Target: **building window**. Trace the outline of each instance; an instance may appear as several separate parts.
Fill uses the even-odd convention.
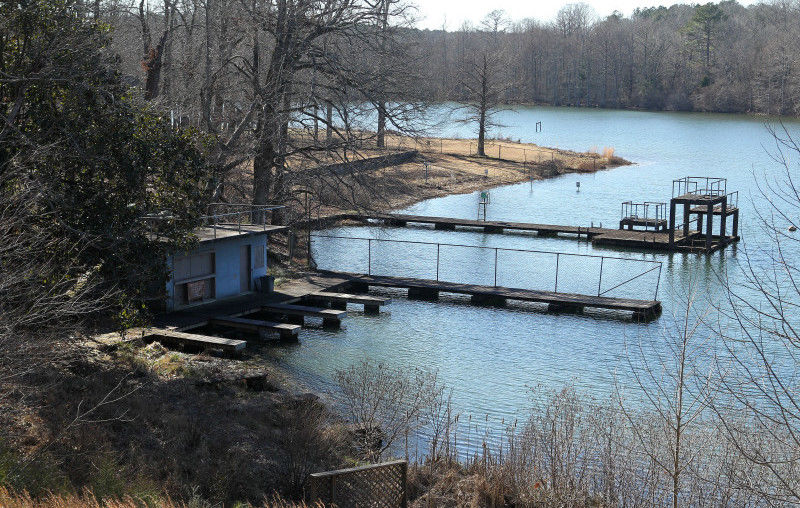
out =
[[[207,252],[174,258],[173,275],[176,304],[181,305],[215,298],[215,253]]]

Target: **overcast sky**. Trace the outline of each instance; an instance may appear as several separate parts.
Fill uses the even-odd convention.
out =
[[[511,19],[516,21],[525,18],[532,18],[542,21],[552,21],[562,6],[569,3],[578,3],[567,0],[493,0],[489,2],[474,0],[415,0],[418,7],[419,21],[416,25],[421,28],[441,29],[444,23],[449,31],[457,30],[466,19],[476,24],[492,9],[504,9]],[[598,16],[606,16],[617,10],[628,16],[637,7],[646,7],[679,3],[704,3],[708,0],[593,0],[584,0],[585,3],[593,7]],[[744,6],[755,2],[751,0],[739,0]]]

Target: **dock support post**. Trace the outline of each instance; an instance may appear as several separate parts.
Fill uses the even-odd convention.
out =
[[[689,236],[690,218],[690,204],[688,203],[684,203],[683,218],[683,232],[684,236]]]
[[[502,234],[504,230],[503,227],[499,226],[488,226],[488,225],[483,228],[485,233],[493,233]]]
[[[287,330],[280,330],[279,335],[280,341],[285,342],[297,342],[298,340],[298,335]]]
[[[408,290],[408,298],[411,299],[423,300],[432,301],[438,300],[439,295],[439,291],[436,289],[421,287],[409,287]]]
[[[734,238],[738,237],[738,229],[739,213],[738,209],[734,211],[733,216],[732,231],[732,235]]]
[[[435,231],[436,230],[440,230],[453,231],[455,230],[455,225],[450,223],[448,223],[436,222],[434,226]]]
[[[380,305],[364,304],[364,313],[367,314],[379,314],[380,310]]]
[[[703,213],[698,213],[697,225],[698,227],[698,232],[702,233],[703,229],[704,220],[705,214]]]
[[[727,196],[724,196],[721,205],[720,233],[722,243],[724,246],[727,242]]]
[[[713,226],[713,210],[714,206],[712,202],[707,205],[709,219],[706,225],[706,250],[710,252],[712,244]]]
[[[339,319],[329,318],[323,318],[323,328],[334,329],[339,329],[341,326],[341,322]]]
[[[569,303],[558,302],[548,303],[548,312],[555,313],[570,313],[579,314],[583,313],[584,308],[582,305],[578,305]]]
[[[330,305],[331,309],[338,310],[346,310],[347,306],[347,302],[344,300],[331,300]]]
[[[477,294],[473,294],[471,297],[471,303],[474,305],[486,306],[499,307],[504,307],[508,300],[504,297],[495,295]]]
[[[676,216],[675,203],[674,199],[670,201],[669,233],[669,245],[670,249],[674,249],[675,241],[675,222]]]
[[[368,283],[363,282],[359,281],[351,281],[349,284],[349,289],[355,293],[366,293],[369,291],[369,287]]]

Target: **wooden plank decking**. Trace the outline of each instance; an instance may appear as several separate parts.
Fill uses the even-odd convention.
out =
[[[165,342],[185,344],[207,348],[235,352],[243,350],[246,346],[246,341],[216,337],[172,330],[162,329],[153,329],[146,337],[152,337]]]
[[[409,298],[436,299],[440,292],[471,295],[474,303],[503,305],[507,299],[542,303],[547,304],[550,311],[580,311],[586,308],[606,309],[632,312],[639,317],[651,319],[659,315],[661,311],[661,302],[654,300],[641,300],[524,289],[457,283],[404,277],[366,275],[337,272],[326,272],[338,277],[349,277],[354,283],[369,286],[404,288],[409,289]]]
[[[590,239],[593,245],[622,247],[651,250],[668,251],[711,252],[739,240],[738,235],[729,236],[724,239],[718,239],[711,249],[707,249],[705,245],[695,245],[690,241],[693,231],[688,237],[676,230],[674,244],[670,244],[668,231],[661,232],[591,227],[498,221],[488,221],[429,216],[422,216],[403,214],[370,214],[372,215],[353,216],[352,218],[379,220],[388,225],[401,227],[413,223],[433,225],[435,229],[446,230],[456,230],[460,227],[479,228],[486,233],[502,233],[506,231],[534,232],[539,236],[550,236],[569,235],[573,237]]]
[[[347,303],[359,304],[363,304],[365,312],[369,312],[374,313],[379,312],[379,307],[391,303],[391,299],[382,297],[360,294],[335,293],[331,292],[319,291],[307,294],[306,299],[316,300],[320,300],[328,302],[335,308],[345,309]]]
[[[213,325],[224,326],[261,334],[263,332],[278,332],[282,340],[293,340],[297,338],[301,325],[282,323],[245,318],[225,316],[220,316],[210,320],[209,323]]]
[[[295,324],[302,324],[305,317],[309,317],[322,318],[323,324],[340,326],[341,320],[345,318],[347,314],[345,310],[340,310],[321,308],[303,305],[275,303],[262,306],[262,310],[266,312],[281,315],[285,315],[293,319]]]

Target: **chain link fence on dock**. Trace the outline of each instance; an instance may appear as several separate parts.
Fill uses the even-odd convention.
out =
[[[657,300],[662,266],[662,262],[608,256],[429,242],[314,234],[311,238],[313,247],[324,241],[326,253],[315,247],[314,257],[320,269],[399,277],[408,277],[446,282],[597,296],[650,300]]]

